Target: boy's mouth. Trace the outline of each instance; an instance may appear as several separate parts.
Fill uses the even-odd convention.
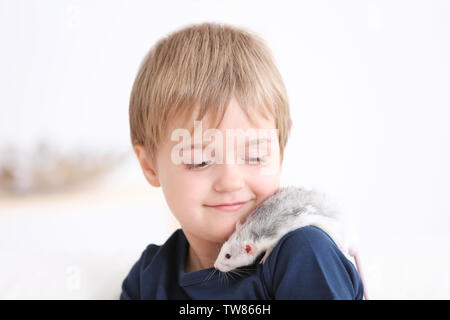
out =
[[[224,211],[235,211],[239,209],[247,203],[249,201],[243,201],[245,202],[241,202],[226,204],[222,204],[210,206],[208,205],[205,206],[209,207]]]

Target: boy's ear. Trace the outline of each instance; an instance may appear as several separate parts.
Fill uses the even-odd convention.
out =
[[[133,147],[135,153],[137,157],[146,179],[151,185],[155,187],[159,187],[161,185],[160,184],[157,173],[152,164],[147,157],[144,146],[141,144],[135,144]]]

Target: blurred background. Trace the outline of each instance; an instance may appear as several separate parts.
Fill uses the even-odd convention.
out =
[[[129,142],[128,99],[141,60],[156,41],[184,25],[206,21],[227,23],[251,29],[263,36],[273,53],[288,90],[294,126],[285,153],[282,183],[317,187],[329,193],[338,200],[361,256],[370,299],[450,299],[450,291],[450,84],[450,1],[252,1],[223,0],[157,1],[66,1],[0,0],[0,299],[118,299],[123,279],[149,243],[162,244],[178,226],[170,213],[160,189],[152,188],[144,178]]]

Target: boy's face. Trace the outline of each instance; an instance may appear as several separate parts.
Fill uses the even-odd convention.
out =
[[[188,151],[173,152],[177,146],[194,144],[194,135],[190,141],[184,141],[180,138],[172,141],[171,137],[173,132],[180,127],[170,127],[166,140],[158,149],[157,160],[157,166],[153,167],[147,162],[142,146],[135,146],[135,150],[147,180],[154,186],[161,186],[168,206],[179,222],[185,234],[198,239],[216,242],[224,242],[234,230],[237,221],[242,220],[254,210],[256,206],[279,189],[279,183],[281,170],[280,155],[278,136],[270,138],[272,143],[265,147],[250,145],[245,148],[238,148],[243,145],[233,136],[228,140],[227,131],[242,129],[245,133],[249,129],[255,129],[273,133],[275,128],[275,121],[266,119],[256,113],[252,118],[257,123],[257,127],[251,124],[235,99],[230,102],[220,127],[215,131],[220,131],[223,141],[222,146],[216,144],[213,153],[204,154],[200,148],[201,157],[194,160],[194,151],[180,163],[174,160],[174,154],[186,156]],[[246,202],[239,208],[231,211],[212,207],[221,204],[237,203],[235,202]],[[203,134],[208,128],[208,121],[201,121],[202,146],[207,147],[214,140],[207,140]],[[227,160],[227,153],[234,153],[236,157],[234,161]],[[266,162],[248,161],[257,157],[265,158]],[[243,141],[255,140],[255,137],[245,136]],[[195,124],[192,119],[190,126],[187,130],[193,130]],[[192,167],[193,163],[202,165],[198,167]],[[235,151],[230,151],[230,142]],[[238,162],[239,157],[242,161]]]

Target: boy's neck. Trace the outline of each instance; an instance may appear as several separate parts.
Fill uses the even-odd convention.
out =
[[[196,271],[204,269],[212,268],[219,252],[220,248],[218,244],[207,242],[201,241],[194,237],[186,235],[189,245],[188,253],[185,266],[185,272],[187,273]]]

